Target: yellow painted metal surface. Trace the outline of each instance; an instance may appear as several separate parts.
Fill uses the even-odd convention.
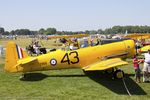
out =
[[[111,61],[112,58],[117,58],[116,62],[119,59],[122,59],[132,57],[134,54],[135,56],[135,45],[133,40],[125,40],[125,41],[107,44],[105,45],[101,45],[84,48],[78,49],[79,50],[68,51],[62,50],[58,50],[45,54],[35,57],[26,57],[19,59],[18,56],[17,50],[15,46],[16,44],[12,42],[8,43],[6,50],[6,59],[5,70],[9,72],[27,72],[43,70],[66,69],[64,68],[81,68],[81,69],[85,67],[93,64],[93,67],[95,66],[94,64],[96,64],[96,69],[99,67],[103,67],[98,69],[102,69],[101,70],[109,68],[111,66],[111,67],[115,67],[122,64],[125,64],[126,62],[119,60],[121,62],[111,65],[112,64],[110,63],[114,63],[112,59]],[[103,66],[98,66],[100,65],[95,63],[103,63]],[[105,67],[104,65],[109,65]],[[109,62],[108,59],[110,59]],[[105,61],[106,59],[106,63]]]
[[[110,59],[99,62],[93,64],[85,67],[83,69],[86,71],[91,71],[100,70],[104,70],[114,67],[128,64],[128,62],[123,61],[119,58],[113,58],[111,59]]]
[[[150,45],[146,45],[148,46],[145,46],[141,48],[140,48],[139,52],[142,53],[146,52],[150,49]]]
[[[145,39],[149,39],[150,38],[150,34],[127,34],[129,35],[125,36],[125,38],[131,38],[137,40]]]
[[[88,34],[76,34],[72,35],[54,35],[48,36],[48,39],[52,39],[63,38],[73,38],[77,37],[75,38],[88,37],[90,35]]]

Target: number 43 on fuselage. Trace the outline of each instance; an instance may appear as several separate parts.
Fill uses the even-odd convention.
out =
[[[102,70],[113,69],[119,66],[127,64],[129,64],[125,61],[123,61],[124,59],[132,57],[135,55],[135,45],[133,40],[124,40],[124,41],[107,44],[103,45],[99,45],[85,48],[81,48],[77,50],[70,51],[62,50],[58,50],[44,54],[39,56],[33,57],[28,56],[25,51],[16,44],[13,42],[9,42],[6,47],[6,58],[5,67],[4,69],[8,72],[23,72],[23,73],[35,71],[52,70],[60,69],[75,68],[80,68],[84,70],[85,71],[93,71]]]

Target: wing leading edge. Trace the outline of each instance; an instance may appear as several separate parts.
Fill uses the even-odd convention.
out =
[[[83,68],[85,71],[92,71],[101,70],[105,70],[110,68],[117,67],[119,66],[128,64],[129,63],[122,60],[119,58],[113,58],[111,59],[110,59],[98,62],[90,65]]]

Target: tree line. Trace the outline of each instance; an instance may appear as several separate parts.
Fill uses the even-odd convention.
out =
[[[125,34],[126,32],[131,33],[150,33],[150,26],[121,26],[117,25],[119,26],[114,26],[111,28],[107,28],[103,30],[102,29],[94,30],[78,31],[79,32],[65,31],[57,31],[57,29],[55,28],[48,28],[46,29],[42,28],[37,31],[32,31],[28,29],[18,29],[10,31],[11,32],[5,31],[6,30],[2,27],[0,27],[0,34],[3,35],[56,35],[54,34],[61,35],[77,34],[79,33],[82,34],[80,33],[91,34],[119,34],[117,33],[121,34]]]

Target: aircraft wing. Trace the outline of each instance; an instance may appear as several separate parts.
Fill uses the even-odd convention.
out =
[[[121,65],[125,65],[129,63],[122,60],[119,58],[111,58],[113,59],[109,59],[95,63],[90,65],[83,68],[85,71],[92,71],[101,70],[105,70],[110,68],[117,67]]]
[[[146,52],[150,49],[150,45],[146,45],[148,46],[145,46],[141,48],[140,48],[139,52],[141,53],[145,53]]]
[[[72,35],[60,35],[48,36],[48,39],[52,39],[63,38],[72,38],[77,37],[75,38],[88,37],[90,35],[88,34],[76,34]]]
[[[139,39],[146,39],[150,38],[150,35],[148,34],[129,34],[126,36],[124,37],[126,38]]]

